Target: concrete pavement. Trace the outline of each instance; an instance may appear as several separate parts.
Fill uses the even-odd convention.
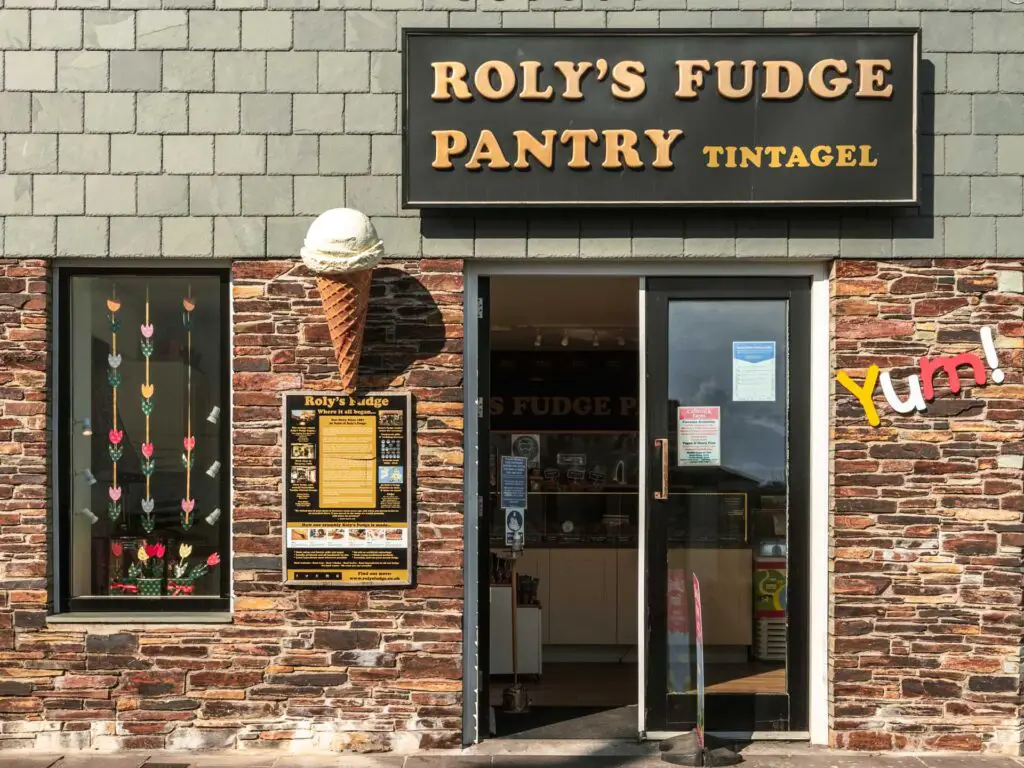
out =
[[[613,750],[624,754],[536,754],[536,746],[511,746],[509,751],[489,741],[489,753],[481,753],[482,747],[460,753],[435,753],[400,756],[326,755],[267,755],[250,751],[195,754],[160,753],[134,753],[129,755],[87,754],[81,753],[42,755],[30,752],[0,752],[0,768],[542,768],[658,768],[669,765],[659,759],[656,745],[639,745]],[[787,747],[756,745],[744,751],[744,765],[754,768],[1024,768],[1024,758],[988,757],[969,754],[881,755],[869,753],[832,752],[805,747]]]

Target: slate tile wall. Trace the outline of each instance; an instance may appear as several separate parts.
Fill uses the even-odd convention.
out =
[[[313,215],[344,203],[372,216],[393,255],[402,258],[527,257],[1019,257],[1024,255],[1024,3],[1019,0],[7,0],[0,12],[0,129],[4,142],[0,197],[3,254],[15,257],[82,256],[293,257]],[[399,109],[401,29],[412,27],[830,27],[920,25],[923,29],[920,163],[924,204],[919,215],[817,215],[679,214],[668,217],[616,214],[509,219],[461,215],[425,220],[399,206]],[[614,242],[590,234],[604,225],[616,229]]]

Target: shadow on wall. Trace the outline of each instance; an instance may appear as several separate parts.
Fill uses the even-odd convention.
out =
[[[446,333],[442,313],[431,293],[415,275],[394,268],[380,268],[374,271],[360,370],[361,385],[367,387],[383,387],[400,385],[406,374],[420,362],[435,358],[446,350]]]
[[[780,209],[603,209],[586,211],[574,215],[570,209],[560,210],[459,211],[447,212],[421,211],[421,233],[425,239],[475,241],[475,257],[521,257],[522,246],[509,241],[530,238],[529,255],[553,257],[631,255],[630,238],[653,240],[636,247],[635,257],[787,256],[813,258],[837,256],[871,258],[929,256],[941,253],[943,232],[935,228],[935,70],[933,62],[922,59],[919,67],[918,148],[919,208],[824,207]],[[850,134],[821,138],[821,143],[856,143],[856,127]],[[891,241],[926,241],[894,246]],[[673,242],[686,237],[687,244]]]

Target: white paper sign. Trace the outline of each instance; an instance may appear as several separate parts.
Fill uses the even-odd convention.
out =
[[[720,406],[709,407],[679,407],[677,411],[677,431],[678,439],[677,466],[721,466],[721,421]]]
[[[733,401],[759,402],[773,402],[776,398],[776,343],[772,341],[733,342]]]

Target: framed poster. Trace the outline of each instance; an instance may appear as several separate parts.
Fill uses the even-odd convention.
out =
[[[284,450],[284,498],[283,521],[285,583],[292,585],[345,586],[411,586],[413,582],[412,555],[412,434],[414,419],[411,393],[392,392],[351,395],[327,392],[290,392],[283,395]]]

